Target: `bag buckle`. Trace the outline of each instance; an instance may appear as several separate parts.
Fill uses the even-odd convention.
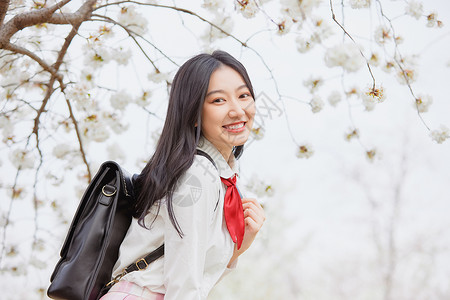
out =
[[[144,258],[142,258],[135,262],[136,267],[140,270],[145,270],[148,266],[148,264]],[[139,263],[141,263],[142,261],[145,266],[141,267]]]
[[[106,287],[111,286],[120,281],[121,278],[127,274],[127,271],[124,269],[121,273],[114,277],[111,281],[106,284]]]
[[[116,191],[116,188],[113,186],[107,184],[102,187],[102,192],[105,196],[110,197],[114,195],[115,195]]]

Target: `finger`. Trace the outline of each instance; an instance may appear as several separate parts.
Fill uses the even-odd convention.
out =
[[[246,202],[242,204],[242,205],[244,209],[248,208],[252,208],[258,210],[263,210],[262,206],[259,203],[255,202],[257,203],[250,201],[252,202]]]
[[[262,221],[266,220],[265,219],[265,213],[263,209],[259,206],[257,206],[253,203],[246,203],[243,207],[244,213],[247,210],[253,210],[257,215],[261,217]]]
[[[246,202],[248,203],[243,203],[242,208],[243,206],[244,211],[246,209],[252,208],[253,209],[258,209],[258,206],[251,202]]]
[[[243,198],[241,199],[243,204],[243,205],[247,203],[252,203],[257,206],[262,208],[262,207],[258,201],[254,198]]]
[[[250,218],[253,220],[261,227],[264,222],[264,216],[257,213],[255,211],[251,209],[248,209],[244,211],[244,218]]]
[[[247,230],[253,233],[257,233],[260,229],[262,227],[251,218],[249,217],[245,219],[246,230]]]

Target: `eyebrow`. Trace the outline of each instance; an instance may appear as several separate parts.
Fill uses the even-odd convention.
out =
[[[211,95],[211,94],[218,93],[225,93],[225,91],[221,89],[217,90],[213,90],[207,93],[205,97],[207,97]],[[240,86],[235,90],[237,91],[244,88],[248,88],[246,84],[244,84]]]

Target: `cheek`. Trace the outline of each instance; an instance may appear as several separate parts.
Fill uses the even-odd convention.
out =
[[[219,111],[215,108],[207,107],[209,108],[204,108],[202,112],[202,131],[205,132],[211,132],[216,131],[221,128],[221,123],[222,119],[220,116],[220,111]]]
[[[249,118],[251,118],[253,120],[256,113],[256,109],[254,101],[253,102],[253,103],[247,107],[246,112]]]

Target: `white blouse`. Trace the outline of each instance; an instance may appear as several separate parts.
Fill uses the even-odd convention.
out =
[[[195,155],[193,164],[180,179],[173,196],[173,208],[175,216],[183,234],[182,239],[172,224],[169,217],[165,200],[161,201],[160,209],[153,224],[151,223],[157,213],[156,208],[152,208],[144,220],[149,229],[145,229],[138,224],[137,219],[133,219],[126,236],[120,248],[119,257],[114,267],[113,276],[117,275],[130,264],[143,257],[164,243],[164,256],[152,263],[145,270],[132,272],[124,276],[122,280],[133,282],[154,292],[165,294],[165,300],[181,299],[186,300],[205,299],[211,290],[224,274],[235,267],[237,259],[230,268],[226,268],[233,254],[234,245],[226,226],[223,210],[226,187],[221,181],[219,177],[229,178],[238,173],[238,164],[232,155],[231,168],[218,150],[205,138],[201,138],[198,148],[209,154],[214,161],[218,169],[205,157],[200,155]]]

